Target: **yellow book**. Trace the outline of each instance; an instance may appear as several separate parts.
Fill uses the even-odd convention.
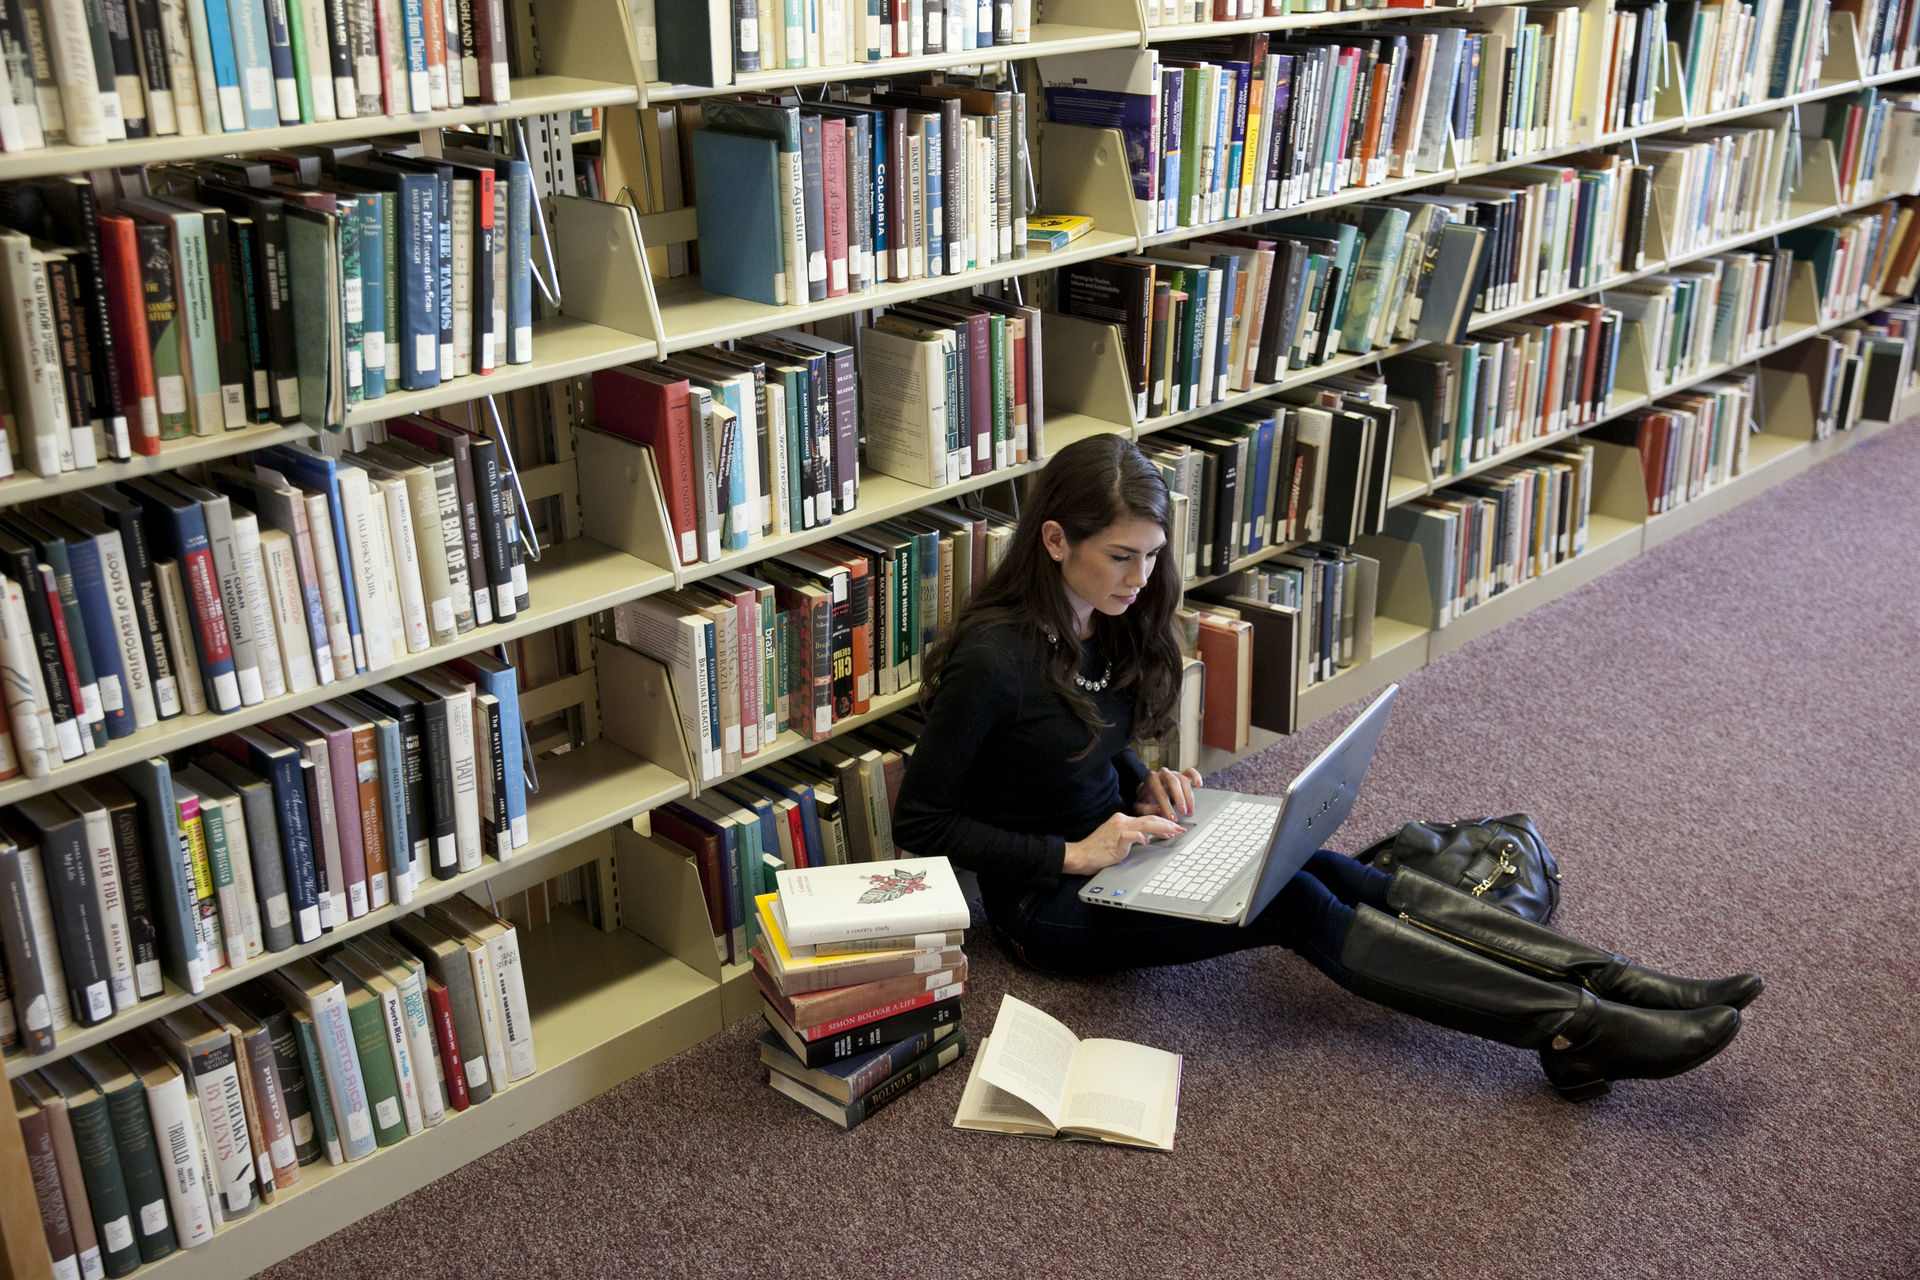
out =
[[[1080,215],[1045,215],[1027,218],[1027,247],[1051,251],[1062,249],[1093,229],[1091,218]]]
[[[853,942],[819,945],[796,949],[787,942],[777,893],[756,895],[755,904],[762,931],[764,957],[778,972],[805,971],[817,972],[846,966],[855,962],[881,962],[937,953],[960,946],[964,940],[964,931],[933,932],[896,937],[860,939]],[[828,952],[828,946],[845,949]]]

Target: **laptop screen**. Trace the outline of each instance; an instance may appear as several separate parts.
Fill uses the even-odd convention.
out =
[[[1286,794],[1277,831],[1241,922],[1243,927],[1259,915],[1316,850],[1322,848],[1349,815],[1384,728],[1385,722],[1399,688],[1393,684],[1294,779]]]

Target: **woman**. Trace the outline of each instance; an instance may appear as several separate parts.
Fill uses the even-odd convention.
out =
[[[1711,982],[1676,978],[1637,967],[1409,870],[1390,876],[1332,851],[1317,852],[1256,920],[1243,929],[1087,905],[1076,896],[1088,875],[1125,858],[1133,845],[1182,834],[1199,773],[1145,769],[1128,743],[1167,731],[1175,714],[1181,661],[1172,623],[1181,592],[1177,566],[1159,554],[1168,539],[1170,502],[1160,474],[1131,441],[1104,434],[1062,449],[1041,472],[1006,557],[928,654],[922,696],[927,722],[903,782],[893,820],[897,841],[922,856],[943,856],[978,873],[988,918],[1016,958],[1037,969],[1074,975],[1197,961],[1255,946],[1284,945],[1357,994],[1443,1026],[1539,1052],[1548,1079],[1571,1101],[1604,1093],[1611,1079],[1670,1077],[1698,1066],[1723,1049],[1740,1028],[1739,1012],[1763,987],[1751,974]]]

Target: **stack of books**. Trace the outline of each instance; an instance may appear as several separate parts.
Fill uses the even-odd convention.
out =
[[[847,1130],[962,1056],[967,1044],[959,1007],[968,965],[961,946],[969,919],[968,905],[946,858],[906,858],[878,865],[815,868],[777,873],[778,891],[756,899],[760,942],[751,951],[768,1030],[758,1040],[770,1087]]]

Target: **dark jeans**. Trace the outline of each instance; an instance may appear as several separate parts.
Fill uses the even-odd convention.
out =
[[[1007,897],[986,886],[983,895],[987,916],[1015,958],[1034,969],[1061,974],[1100,974],[1135,968],[1189,963],[1255,947],[1280,945],[1296,952],[1341,986],[1351,987],[1352,974],[1339,963],[1356,906],[1363,903],[1385,911],[1390,876],[1331,850],[1316,852],[1259,916],[1244,928],[1087,904],[1076,896],[1088,877],[1066,875],[1059,886]]]

